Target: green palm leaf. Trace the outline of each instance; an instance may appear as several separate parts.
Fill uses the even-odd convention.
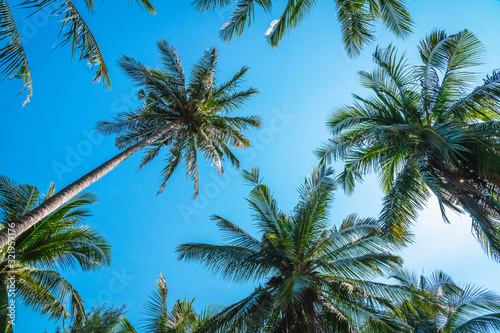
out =
[[[407,37],[413,28],[413,22],[405,6],[405,0],[335,0],[337,19],[341,26],[343,44],[348,55],[352,57],[359,55],[363,47],[375,40],[374,26],[379,21],[398,37],[403,38]],[[316,0],[288,0],[284,10],[278,19],[273,20],[265,35],[267,40],[271,46],[277,47],[287,33],[299,26],[302,21],[316,5]],[[222,40],[229,42],[232,38],[241,36],[244,30],[251,25],[254,19],[255,5],[259,6],[266,12],[270,12],[272,5],[272,0],[235,0],[234,9],[228,22],[223,25],[219,33]],[[233,2],[229,0],[194,0],[192,4],[196,7],[196,11],[203,11],[214,10],[219,7],[225,7]]]
[[[56,0],[24,0],[17,4],[20,8],[33,11],[30,16],[51,5],[57,3],[57,9],[49,15],[64,16],[61,20],[61,29],[59,35],[61,39],[59,46],[71,44],[71,57],[79,52],[79,61],[86,61],[90,68],[97,66],[94,83],[102,81],[107,88],[111,86],[108,70],[97,42],[88,26],[71,0],[66,0],[59,4]],[[0,48],[0,79],[12,78],[24,80],[22,91],[27,90],[27,95],[23,105],[27,105],[33,94],[33,86],[30,68],[26,54],[11,11],[7,0],[1,0],[0,5],[0,42],[6,41],[6,45]],[[156,14],[155,10],[149,0],[136,0],[136,2],[150,12]],[[95,8],[93,0],[84,0],[88,11],[93,12]],[[133,0],[126,0],[129,4]]]
[[[0,42],[6,40],[7,40],[7,44],[0,49],[0,68],[2,68],[0,75],[2,79],[9,78],[21,78],[23,81],[23,91],[27,89],[27,94],[24,105],[28,104],[33,94],[33,89],[31,73],[25,52],[11,11],[7,0],[0,0]]]

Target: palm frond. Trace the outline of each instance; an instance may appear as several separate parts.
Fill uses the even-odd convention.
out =
[[[168,323],[168,317],[167,300],[168,290],[166,281],[161,272],[157,282],[156,288],[150,293],[149,300],[147,300],[144,305],[144,314],[147,316],[144,320],[143,330],[148,333],[153,333],[166,331]]]
[[[277,47],[287,32],[296,28],[315,6],[316,0],[289,0],[282,15],[276,20],[274,20],[266,33],[266,38],[270,45],[274,47]]]
[[[259,168],[252,167],[251,173],[243,169],[242,176],[245,182],[254,187],[250,194],[249,198],[247,200],[253,212],[253,217],[261,231],[276,235],[282,235],[284,231],[281,218],[282,212],[278,209],[277,202],[271,194],[269,188],[260,182],[263,180],[259,178]]]
[[[403,169],[398,176],[390,192],[383,198],[383,207],[380,215],[379,220],[384,230],[386,230],[390,239],[403,245],[411,241],[410,227],[415,221],[418,216],[418,212],[424,207],[428,194],[425,188],[419,180],[419,175],[415,165],[409,164]]]
[[[373,20],[373,15],[364,1],[348,0],[336,0],[337,14],[337,18],[341,25],[342,42],[349,57],[354,57],[360,54],[363,47],[369,44],[375,40]]]
[[[40,270],[27,267],[23,267],[16,270],[17,277],[16,282],[17,291],[16,295],[22,299],[25,306],[52,319],[58,319],[64,316],[73,318],[74,322],[82,322],[86,316],[83,305],[83,300],[79,294],[68,281],[61,277],[57,272]]]
[[[158,48],[162,56],[161,58],[165,67],[165,73],[179,86],[179,90],[183,91],[185,87],[185,76],[183,68],[180,61],[177,51],[174,46],[168,43],[165,39],[160,39],[157,43]]]
[[[247,248],[231,245],[223,245],[219,246],[207,244],[195,243],[188,243],[178,246],[176,250],[179,260],[194,261],[202,262],[209,271],[214,274],[220,274],[224,278],[231,281],[244,282],[255,279],[259,279],[268,275],[273,269],[262,259],[258,253]]]
[[[137,3],[138,4],[144,8],[144,9],[153,14],[156,14],[156,11],[152,4],[151,4],[149,0],[135,0]],[[134,1],[132,0],[128,0],[127,1],[129,4]]]
[[[102,80],[104,85],[109,88],[111,84],[107,67],[100,49],[92,33],[77,9],[70,0],[67,0],[53,13],[58,16],[64,15],[60,32],[62,40],[59,46],[71,43],[71,53],[73,57],[79,50],[79,61],[85,60],[90,67],[97,66],[96,73],[94,77],[94,84]]]
[[[33,87],[31,73],[25,51],[10,8],[7,0],[0,0],[0,42],[6,40],[7,40],[7,44],[0,49],[0,75],[2,79],[9,78],[21,78],[23,81],[23,87],[21,91],[27,90],[27,95],[23,105],[28,104],[33,94]]]
[[[254,14],[254,7],[255,3],[259,4],[265,11],[269,11],[271,7],[271,0],[238,0],[235,5],[229,21],[223,25],[219,32],[221,39],[227,42],[231,40],[234,35],[238,37],[242,34],[246,26],[249,27],[252,22]],[[219,3],[225,2],[225,0],[223,0]]]
[[[229,5],[231,2],[231,0],[194,0],[191,4],[195,6],[197,11],[204,11],[213,10],[217,8],[218,7],[223,7]]]
[[[385,26],[391,31],[398,37],[403,38],[408,36],[412,31],[414,24],[409,13],[405,7],[405,1],[395,0],[378,0],[378,6],[376,6],[376,11],[375,15],[380,17]]]

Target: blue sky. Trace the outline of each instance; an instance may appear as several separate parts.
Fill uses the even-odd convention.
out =
[[[356,71],[373,68],[370,55],[377,43],[384,46],[392,41],[414,61],[418,62],[416,45],[422,37],[436,27],[445,28],[450,34],[468,27],[485,45],[488,52],[488,62],[478,69],[482,76],[500,66],[499,24],[500,3],[496,0],[413,0],[408,5],[417,24],[414,34],[405,41],[395,40],[390,33],[379,29],[378,40],[354,60],[347,59],[340,43],[340,35],[332,1],[320,1],[301,26],[286,37],[278,49],[273,49],[265,42],[264,34],[271,21],[278,16],[285,2],[279,1],[270,15],[256,9],[256,21],[242,37],[226,45],[218,39],[218,30],[229,17],[230,8],[199,14],[185,1],[153,1],[158,13],[155,17],[123,1],[108,1],[97,4],[95,14],[86,14],[83,3],[78,3],[102,50],[110,71],[112,90],[104,89],[101,84],[91,84],[92,76],[85,64],[70,60],[69,48],[53,49],[58,31],[58,20],[45,21],[41,15],[18,23],[30,62],[34,81],[34,96],[28,107],[22,108],[23,95],[16,95],[21,84],[17,81],[0,82],[0,135],[3,142],[0,163],[0,173],[20,182],[34,184],[45,190],[51,181],[60,189],[117,153],[113,138],[92,134],[96,121],[137,106],[134,94],[136,88],[117,68],[115,61],[122,53],[132,56],[151,67],[160,65],[155,41],[163,37],[178,48],[186,72],[209,46],[218,46],[220,51],[220,79],[227,79],[243,65],[251,67],[245,83],[261,91],[241,114],[259,114],[264,122],[263,130],[247,133],[254,145],[250,150],[237,152],[244,169],[258,166],[284,210],[292,209],[297,199],[296,188],[317,162],[312,152],[329,136],[323,123],[332,107],[351,101],[350,93],[367,94],[358,84]],[[200,171],[201,190],[199,200],[193,201],[192,183],[185,181],[183,170],[174,175],[163,194],[156,197],[162,165],[161,158],[139,172],[137,168],[140,156],[135,155],[88,189],[101,197],[87,223],[97,226],[113,245],[114,255],[111,267],[95,273],[63,273],[83,295],[89,310],[95,303],[127,304],[130,320],[139,327],[141,306],[161,271],[167,279],[171,303],[178,298],[195,298],[198,309],[211,302],[228,304],[238,300],[253,288],[253,284],[235,285],[209,274],[198,264],[177,261],[173,250],[177,244],[188,242],[220,242],[221,238],[209,218],[210,214],[218,214],[253,232],[245,197],[249,191],[236,172],[226,168],[227,175],[219,180],[208,165],[202,165]],[[472,281],[500,291],[497,282],[500,266],[485,257],[470,232],[470,222],[467,217],[453,216],[451,226],[442,222],[435,202],[431,202],[414,229],[417,242],[402,253],[407,265],[419,272],[442,268],[460,282]],[[370,176],[349,199],[339,192],[332,209],[332,223],[338,223],[352,211],[364,216],[378,216],[381,194],[374,178]],[[20,311],[15,333],[40,332],[54,324],[27,311]],[[15,9],[15,17],[22,18],[25,13]]]

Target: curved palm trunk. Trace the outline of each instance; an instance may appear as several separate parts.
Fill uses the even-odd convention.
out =
[[[42,219],[56,210],[62,205],[73,197],[108,173],[125,160],[140,150],[153,143],[162,137],[170,135],[179,126],[179,122],[173,122],[168,125],[158,130],[149,137],[139,142],[112,158],[74,182],[70,184],[45,201],[37,207],[16,221],[14,230],[6,227],[0,231],[0,248],[4,246],[16,237],[34,225]],[[11,230],[9,235],[9,229]]]

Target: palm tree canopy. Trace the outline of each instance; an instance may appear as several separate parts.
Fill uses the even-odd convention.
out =
[[[84,224],[82,220],[90,214],[87,206],[96,201],[96,197],[88,192],[75,197],[39,223],[16,237],[14,242],[3,248],[0,254],[0,280],[2,287],[0,291],[0,330],[5,330],[6,308],[9,299],[5,287],[9,277],[14,275],[16,280],[16,298],[22,301],[26,307],[51,319],[70,317],[76,322],[81,322],[85,316],[82,300],[77,290],[57,272],[73,270],[79,267],[85,271],[92,271],[108,265],[111,259],[111,250],[106,240],[93,228]],[[13,223],[21,216],[54,194],[54,187],[52,184],[47,194],[42,195],[36,187],[24,184],[17,184],[6,177],[0,176],[0,228],[12,228]],[[12,263],[10,250],[11,245],[15,250],[15,263]]]
[[[364,175],[375,171],[385,194],[380,220],[394,241],[405,243],[410,240],[410,227],[432,192],[438,199],[444,220],[448,223],[445,208],[458,212],[466,212],[472,217],[472,230],[485,251],[496,260],[500,260],[500,211],[499,200],[500,178],[499,129],[500,95],[500,72],[495,72],[484,79],[481,85],[471,90],[476,74],[471,68],[483,63],[484,47],[474,34],[466,30],[450,36],[441,30],[435,30],[422,40],[418,48],[422,61],[421,65],[411,66],[404,55],[399,57],[394,46],[385,49],[377,48],[373,56],[378,68],[371,72],[363,71],[359,73],[361,84],[374,92],[368,99],[354,94],[354,105],[340,107],[330,115],[327,125],[333,137],[317,153],[323,162],[329,163],[336,160],[344,160],[345,166],[338,179],[346,192],[351,193],[357,181],[361,181]]]
[[[401,321],[408,328],[400,332],[450,333],[491,333],[500,331],[500,297],[487,289],[469,283],[462,286],[456,284],[450,276],[441,271],[437,271],[429,276],[419,276],[413,272],[405,269],[399,269],[390,276],[397,281],[400,286],[409,290],[415,295],[411,298],[396,305],[395,311],[383,314]],[[375,326],[368,326],[366,332],[388,333],[398,331],[386,331]]]
[[[398,37],[403,38],[411,34],[413,22],[405,6],[405,0],[335,0],[336,16],[341,26],[342,41],[347,53],[351,57],[358,56],[363,47],[375,40],[375,23],[381,23]],[[287,1],[287,3],[282,15],[272,22],[266,33],[266,39],[273,47],[277,47],[287,32],[297,27],[313,8],[316,4],[316,0],[298,1]],[[223,25],[220,31],[220,37],[225,41],[230,41],[233,36],[241,36],[246,26],[250,26],[253,21],[255,5],[259,5],[266,12],[270,12],[272,7],[272,0],[243,0],[237,1],[229,21]],[[192,3],[198,11],[206,11],[230,5],[232,0],[194,0]]]
[[[107,305],[101,305],[93,308],[87,315],[86,320],[82,323],[75,323],[66,328],[58,327],[55,333],[88,333],[92,332],[105,333],[125,333],[120,330],[122,322],[128,322],[124,315],[125,315],[125,307],[114,307]]]
[[[257,89],[238,90],[248,67],[243,67],[226,82],[218,82],[216,75],[218,68],[218,53],[216,48],[208,49],[192,70],[188,83],[176,49],[165,40],[159,40],[158,45],[163,65],[162,69],[150,69],[131,57],[123,56],[118,63],[123,71],[141,87],[138,96],[143,104],[136,110],[120,114],[109,121],[101,121],[96,128],[102,134],[119,134],[116,140],[117,147],[121,149],[129,147],[160,129],[170,125],[175,125],[174,131],[154,142],[145,152],[140,168],[152,161],[164,147],[169,151],[166,158],[167,164],[163,170],[160,192],[162,192],[169,178],[182,161],[186,164],[187,176],[194,181],[195,198],[199,192],[198,169],[198,151],[223,175],[222,161],[226,157],[233,166],[239,167],[239,162],[230,148],[241,149],[250,145],[250,141],[245,138],[241,132],[250,128],[258,128],[262,125],[258,116],[231,116],[257,93]]]
[[[17,6],[23,9],[32,11],[31,15],[42,10],[49,11],[48,7],[56,4],[58,8],[47,15],[61,16],[61,29],[59,35],[61,40],[59,46],[71,43],[71,54],[72,58],[79,51],[79,61],[86,61],[90,67],[98,66],[94,79],[94,83],[102,80],[105,86],[110,87],[110,81],[104,58],[90,29],[71,0],[66,0],[60,3],[55,0],[22,0]],[[33,93],[33,87],[32,78],[27,56],[15,21],[8,0],[0,0],[0,42],[4,45],[0,45],[0,79],[14,78],[23,80],[23,90],[27,90],[27,96],[24,104],[29,103]],[[152,13],[156,13],[149,0],[136,0],[136,2]],[[94,0],[84,0],[87,10],[93,12],[95,8]]]
[[[280,210],[268,187],[262,183],[258,169],[253,168],[251,172],[243,171],[243,179],[253,187],[248,200],[256,226],[261,235],[259,240],[231,222],[219,216],[212,217],[229,242],[226,246],[197,243],[182,244],[177,249],[180,259],[201,262],[213,273],[235,282],[263,282],[246,298],[227,307],[201,327],[200,332],[233,332],[238,329],[247,332],[356,332],[362,322],[373,316],[379,308],[391,305],[389,299],[400,299],[405,297],[405,292],[398,288],[368,280],[382,275],[401,263],[401,258],[390,254],[391,244],[380,237],[379,231],[373,219],[362,219],[354,215],[348,216],[339,227],[328,228],[329,221],[329,209],[333,198],[334,184],[332,170],[323,166],[315,170],[299,189],[299,202],[291,214],[287,214]]]
[[[217,312],[223,308],[214,304],[206,307],[202,312],[198,313],[193,306],[194,300],[177,300],[169,311],[167,302],[168,290],[166,280],[162,274],[160,274],[155,288],[149,296],[149,299],[145,302],[144,311],[145,316],[143,319],[144,324],[140,332],[147,333],[188,333],[197,332],[197,329],[202,325]],[[116,333],[137,333],[134,327],[124,318],[117,328]]]

